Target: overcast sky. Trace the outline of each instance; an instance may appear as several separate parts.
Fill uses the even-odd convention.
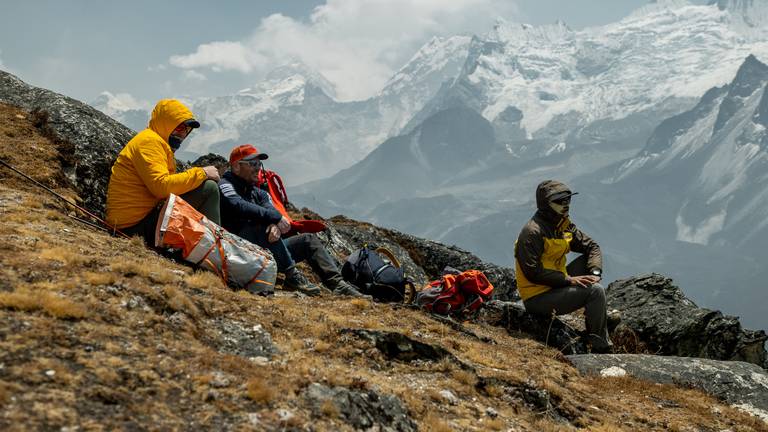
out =
[[[257,82],[266,72],[295,57],[319,71],[337,86],[339,96],[346,100],[364,98],[376,92],[386,81],[423,43],[434,35],[484,34],[499,16],[509,21],[544,24],[562,20],[574,29],[615,22],[649,0],[312,0],[268,1],[232,0],[221,2],[190,0],[135,0],[131,1],[93,0],[11,0],[3,4],[0,16],[0,67],[29,82],[89,102],[105,90],[122,96],[128,103],[149,104],[163,97],[194,96],[226,94]]]

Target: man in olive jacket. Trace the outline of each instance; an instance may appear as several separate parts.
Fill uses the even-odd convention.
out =
[[[533,313],[547,315],[554,313],[558,315],[567,314],[584,307],[587,333],[593,352],[611,352],[612,344],[607,329],[606,299],[604,289],[599,283],[602,273],[602,257],[599,245],[574,225],[569,218],[569,206],[573,192],[563,183],[553,180],[546,180],[538,185],[536,192],[537,211],[521,231],[515,246],[516,277],[519,292],[527,310]],[[566,266],[568,252],[575,252],[583,254]]]

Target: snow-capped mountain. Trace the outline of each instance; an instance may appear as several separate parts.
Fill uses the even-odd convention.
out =
[[[732,83],[725,86],[711,89],[693,109],[665,121],[657,129],[645,148],[638,156],[622,163],[612,181],[618,186],[641,183],[649,187],[663,187],[674,184],[674,195],[679,198],[674,208],[675,238],[680,241],[724,247],[756,246],[768,237],[768,151],[768,67],[750,55],[742,65]]]
[[[625,145],[640,146],[660,120],[691,107],[707,89],[724,84],[730,80],[743,59],[750,53],[768,60],[768,20],[764,17],[765,2],[723,1],[717,5],[699,6],[682,1],[660,1],[642,8],[615,24],[575,31],[561,23],[539,27],[500,21],[487,36],[474,39],[470,47],[468,60],[459,76],[452,85],[443,87],[439,95],[412,121],[411,127],[444,107],[462,104],[479,112],[496,126],[499,140],[519,142],[517,129],[510,138],[504,131],[507,114],[519,110],[522,114],[519,124],[528,136],[552,143],[563,142],[573,145],[612,141]],[[541,156],[549,147],[537,148],[530,157]]]
[[[358,161],[389,137],[397,134],[410,119],[437,91],[444,81],[455,78],[465,60],[470,37],[457,36],[448,38],[435,37],[422,47],[404,67],[400,69],[378,94],[364,101],[336,102],[334,86],[320,74],[298,61],[275,69],[262,82],[231,95],[186,100],[203,126],[194,132],[178,153],[179,157],[191,159],[196,155],[214,152],[227,156],[233,146],[249,142],[271,155],[268,166],[281,173],[287,184],[296,184],[332,175]],[[110,110],[109,114],[121,121],[126,121],[119,110],[112,110],[100,100],[91,104],[100,109]]]

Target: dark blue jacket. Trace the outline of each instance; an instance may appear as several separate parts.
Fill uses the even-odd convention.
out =
[[[272,204],[271,198],[267,192],[249,184],[229,171],[223,174],[219,184],[221,195],[221,214],[222,226],[230,232],[237,233],[246,225],[266,225],[278,223],[283,216]]]

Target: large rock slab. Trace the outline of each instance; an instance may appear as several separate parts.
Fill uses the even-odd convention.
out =
[[[565,354],[582,354],[588,352],[588,347],[583,341],[579,331],[564,321],[562,317],[550,317],[528,313],[520,302],[508,302],[495,300],[486,303],[480,311],[477,320],[482,323],[506,328],[511,334],[522,334],[559,350]]]
[[[33,113],[33,119],[44,134],[52,134],[52,138],[67,144],[62,156],[66,175],[77,191],[88,209],[103,213],[106,200],[106,191],[113,163],[120,150],[136,133],[99,111],[79,101],[48,90],[29,85],[9,73],[0,71],[0,102],[16,106]]]
[[[760,367],[750,363],[685,357],[666,357],[642,354],[624,354],[620,355],[602,354],[587,354],[566,356],[581,373],[606,376],[622,376],[624,372],[628,375],[653,382],[697,388],[730,404],[758,416],[768,423],[768,373]]]
[[[724,315],[720,312],[699,307],[684,295],[681,289],[675,285],[671,279],[658,274],[650,274],[617,281],[610,284],[606,291],[609,308],[621,310],[622,325],[631,328],[651,352],[674,356],[710,358],[710,359],[744,361],[766,368],[768,364],[764,343],[768,338],[763,330],[757,331],[743,329],[737,317]]]

